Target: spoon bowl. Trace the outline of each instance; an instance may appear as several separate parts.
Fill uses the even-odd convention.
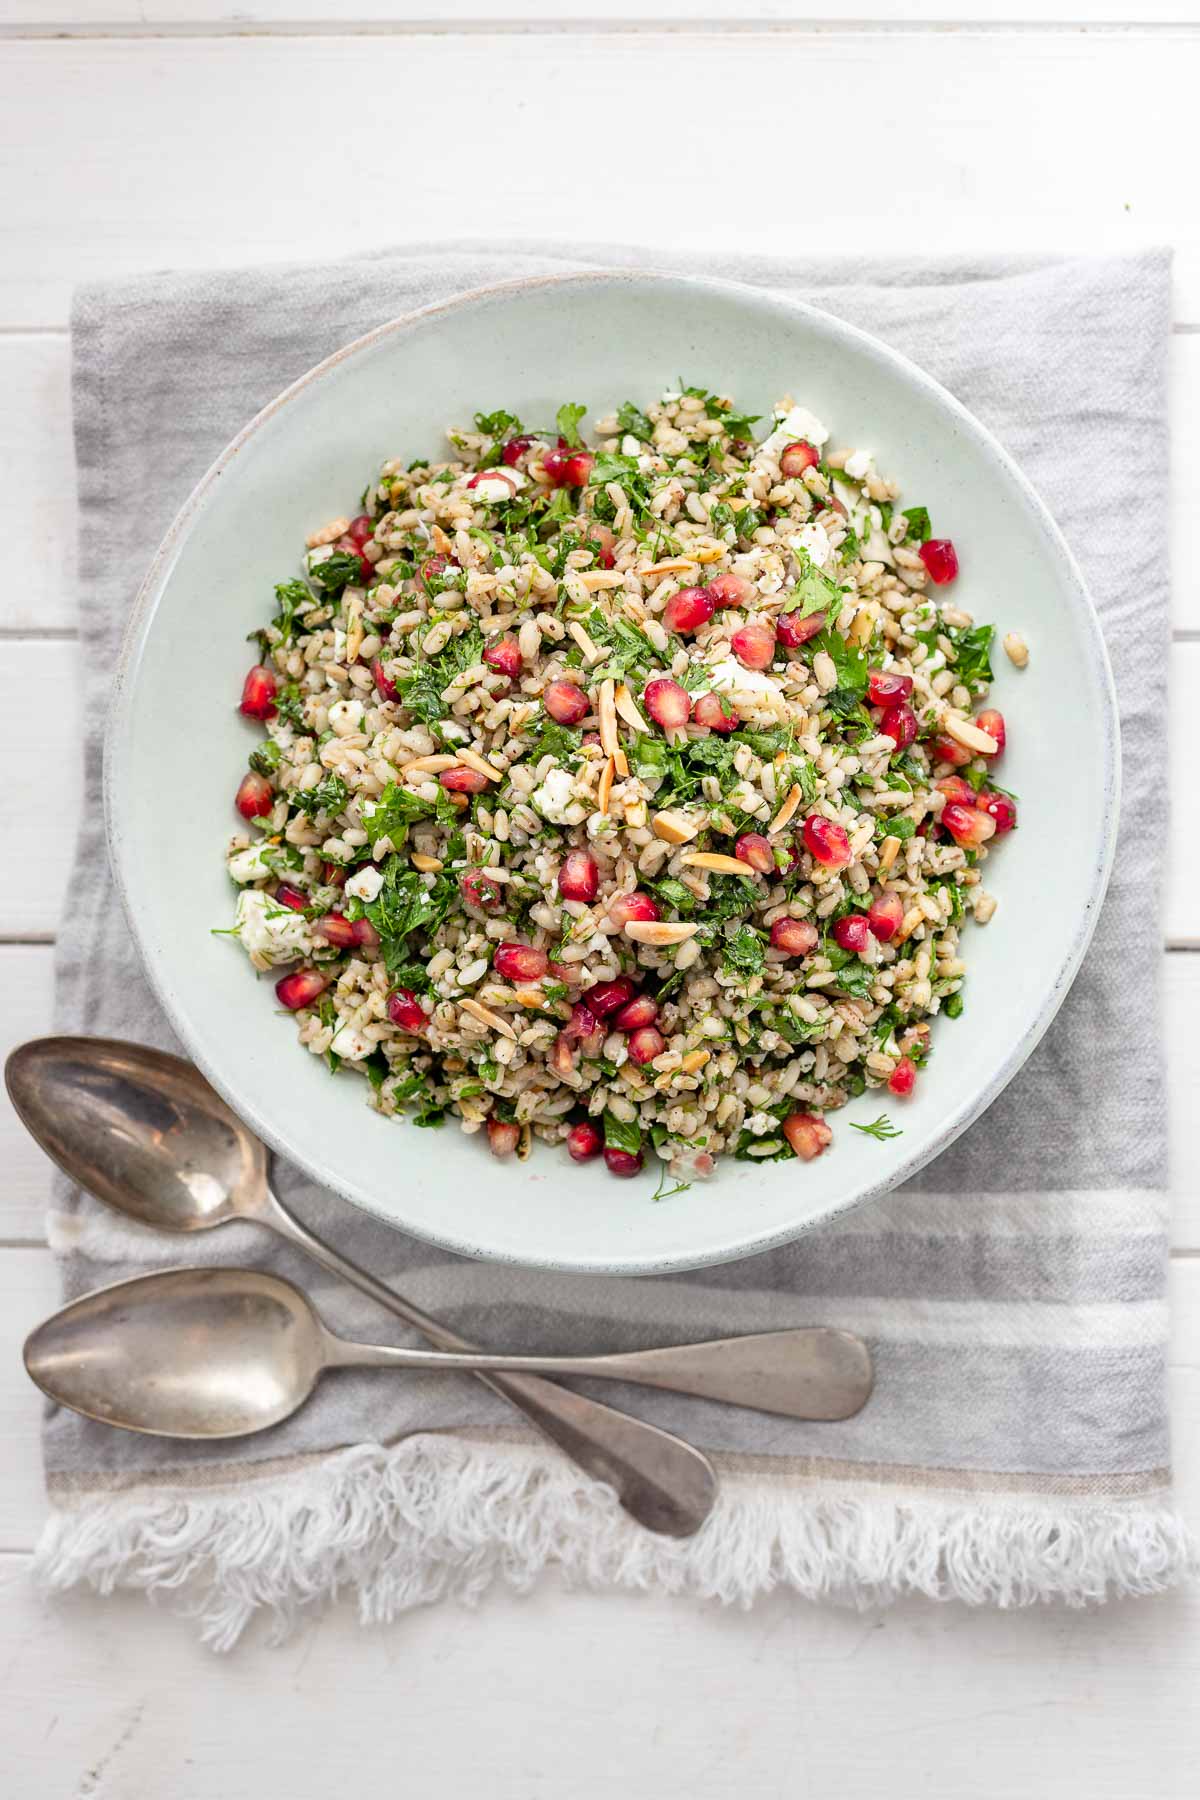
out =
[[[60,1167],[110,1206],[155,1229],[185,1233],[213,1228],[238,1217],[262,1217],[267,1189],[267,1150],[189,1063],[147,1047],[91,1038],[53,1037],[30,1041],[13,1051],[6,1066],[7,1087],[15,1109],[27,1128]]]
[[[291,1284],[262,1273],[224,1268],[168,1271],[140,1277],[83,1296],[37,1327],[25,1342],[27,1373],[50,1398],[94,1420],[147,1434],[202,1439],[245,1436],[282,1422],[309,1398],[326,1363],[325,1330],[310,1305]]]

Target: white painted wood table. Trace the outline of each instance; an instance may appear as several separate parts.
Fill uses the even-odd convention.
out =
[[[1200,439],[1200,231],[1194,198],[1200,0],[1146,0],[1160,24],[1135,23],[1124,0],[537,0],[358,0],[353,25],[311,0],[9,0],[0,29],[0,635],[8,702],[0,799],[0,1048],[49,1028],[52,950],[77,808],[77,681],[66,317],[78,279],[165,267],[332,255],[378,243],[453,235],[580,234],[762,251],[1129,247],[1171,241],[1178,250],[1172,365],[1174,630],[1172,783],[1175,808],[1163,971],[1169,1029],[1175,1214],[1173,1396],[1180,1497],[1200,1528],[1200,1063],[1200,856],[1187,762],[1200,705],[1200,546],[1192,523]],[[178,1621],[131,1598],[46,1609],[28,1588],[29,1557],[42,1517],[37,1404],[19,1369],[20,1338],[56,1296],[42,1229],[48,1166],[2,1110],[0,1246],[0,1795],[243,1799],[399,1792],[508,1800],[659,1794],[705,1800],[803,1795],[934,1800],[1062,1795],[1081,1800],[1177,1800],[1200,1793],[1200,1595],[1188,1593],[1086,1613],[992,1614],[914,1604],[860,1617],[774,1599],[747,1616],[665,1601],[540,1594],[421,1614],[386,1632],[362,1632],[345,1609],[313,1622],[284,1649],[213,1659]],[[824,150],[828,179],[808,178]]]

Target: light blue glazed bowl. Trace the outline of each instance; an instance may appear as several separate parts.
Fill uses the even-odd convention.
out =
[[[816,309],[735,285],[617,273],[524,281],[479,292],[389,323],[324,362],[268,406],[227,448],[182,508],[154,560],[135,606],[114,691],[107,745],[106,798],[112,865],[153,986],[189,1053],[250,1127],[319,1182],[398,1227],[466,1255],[589,1272],[641,1273],[716,1263],[773,1247],[912,1175],[972,1122],[1015,1074],[1051,1022],[1085,954],[1103,896],[1114,848],[1119,778],[1117,718],[1111,676],[1095,613],[1060,533],[1028,483],[994,439],[937,383],[881,343]],[[987,883],[1001,903],[991,925],[965,931],[969,1000],[962,1020],[935,1023],[936,1053],[911,1102],[887,1102],[902,1135],[882,1143],[847,1128],[882,1111],[880,1095],[867,1095],[836,1116],[834,1149],[812,1164],[721,1164],[714,1178],[663,1204],[651,1204],[655,1176],[626,1182],[539,1145],[525,1164],[500,1164],[451,1125],[435,1132],[380,1118],[365,1105],[361,1083],[300,1050],[265,977],[256,983],[244,954],[210,930],[229,923],[233,899],[222,856],[249,741],[234,708],[247,661],[246,639],[316,521],[356,510],[356,497],[384,458],[441,451],[445,425],[503,405],[527,417],[549,416],[564,398],[586,400],[594,419],[625,399],[657,394],[681,375],[736,394],[738,405],[764,414],[787,391],[827,421],[837,442],[868,447],[958,545],[963,565],[954,600],[978,617],[1027,635],[1032,660],[1020,674],[999,655],[993,699],[1011,722],[1004,781],[1023,798],[1020,830],[988,864]],[[163,810],[154,800],[164,789],[187,795],[187,805]]]

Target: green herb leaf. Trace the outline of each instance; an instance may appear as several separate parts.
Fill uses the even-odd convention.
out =
[[[565,402],[557,411],[556,422],[559,433],[570,447],[579,447],[582,442],[578,429],[579,422],[585,416],[587,409],[586,405]]]
[[[610,1111],[606,1111],[603,1116],[603,1127],[605,1147],[618,1149],[633,1155],[640,1154],[642,1145],[642,1135],[640,1126],[637,1120],[627,1122],[620,1120]]]
[[[969,687],[990,684],[993,679],[990,652],[995,630],[990,624],[964,628],[950,628],[947,634],[954,645],[957,658],[954,668],[957,679]]]
[[[651,441],[653,434],[653,426],[648,417],[631,402],[624,402],[619,409],[617,416],[618,431],[623,434],[631,434],[643,441]]]
[[[502,409],[489,413],[475,412],[474,419],[476,429],[480,432],[493,437],[502,437],[521,431],[521,421],[517,415]]]
[[[327,775],[317,786],[296,796],[299,806],[311,819],[321,812],[336,815],[342,811],[349,799],[349,791],[345,782],[337,775]]]
[[[376,803],[365,802],[362,808],[362,824],[372,847],[383,837],[389,838],[396,852],[402,848],[406,840],[410,826],[419,819],[429,817],[435,810],[433,805],[394,783],[389,783]]]
[[[910,817],[901,816],[890,818],[879,817],[876,822],[875,836],[878,841],[890,836],[900,841],[905,841],[912,838],[916,831],[916,824]]]
[[[931,535],[931,523],[927,509],[922,505],[903,510],[903,516],[907,522],[906,542],[927,542]]]
[[[781,609],[783,613],[798,612],[802,620],[820,611],[827,614],[827,629],[831,628],[846,599],[839,585],[828,577],[815,565],[807,552],[802,550],[799,554],[801,573],[799,580]]]
[[[270,777],[279,767],[282,753],[279,743],[269,737],[249,755],[248,763],[251,770],[264,776]]]
[[[329,557],[311,565],[309,573],[311,578],[329,595],[339,594],[348,585],[366,586],[359,557],[351,552],[335,550]]]
[[[903,1135],[901,1130],[892,1126],[887,1115],[883,1114],[870,1123],[864,1124],[851,1121],[851,1127],[856,1130],[879,1141],[883,1141]]]
[[[314,604],[314,597],[308,586],[299,579],[275,585],[277,612],[274,622],[283,643],[290,643],[294,635],[294,622],[297,614],[310,610]]]
[[[765,965],[765,943],[760,934],[748,925],[741,925],[733,936],[725,939],[722,945],[722,960],[724,969],[728,972],[742,974],[748,978],[761,973]]]

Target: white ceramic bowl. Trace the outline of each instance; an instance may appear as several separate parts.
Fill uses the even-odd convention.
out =
[[[1084,955],[1106,884],[1115,834],[1119,770],[1115,699],[1098,623],[1070,554],[1042,504],[993,438],[938,384],[882,344],[817,310],[734,285],[617,274],[528,281],[479,292],[387,324],[318,366],[249,424],[188,499],[155,558],[135,608],[113,697],[105,787],[113,865],[152,983],[185,1045],[218,1089],[263,1138],[337,1193],[406,1230],[468,1255],[595,1272],[648,1272],[720,1262],[773,1246],[910,1176],[968,1125],[1015,1074],[1051,1021]],[[868,1094],[836,1116],[834,1149],[812,1165],[723,1162],[712,1180],[665,1204],[651,1204],[655,1175],[624,1182],[539,1144],[525,1164],[493,1162],[479,1139],[383,1120],[365,1106],[361,1083],[305,1053],[237,946],[209,932],[231,921],[234,900],[222,859],[252,732],[233,712],[248,657],[245,636],[265,615],[272,584],[295,570],[306,532],[333,513],[347,512],[383,458],[439,452],[446,424],[501,405],[538,419],[567,399],[587,401],[593,420],[624,399],[653,396],[681,375],[736,394],[738,404],[763,413],[788,390],[830,424],[837,442],[869,447],[959,548],[963,568],[953,598],[981,618],[1028,633],[1033,657],[1022,674],[997,655],[994,700],[1012,722],[1003,781],[1022,796],[1021,828],[987,865],[1001,907],[988,929],[967,929],[968,1005],[962,1020],[935,1026],[936,1052],[910,1103]],[[904,1135],[880,1143],[847,1128],[887,1107]],[[167,790],[187,803],[163,809],[153,797]]]

